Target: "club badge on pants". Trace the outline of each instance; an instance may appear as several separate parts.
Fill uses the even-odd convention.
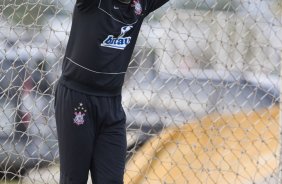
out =
[[[75,116],[73,120],[74,120],[74,124],[76,124],[78,126],[83,125],[85,122],[85,116],[87,112],[87,110],[83,107],[83,103],[80,103],[78,107],[74,108],[75,112],[74,113]]]

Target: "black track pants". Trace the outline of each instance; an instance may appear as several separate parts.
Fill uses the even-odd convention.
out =
[[[61,84],[58,84],[56,92],[55,103],[55,114],[58,134],[60,161],[60,184],[86,184],[87,182],[89,169],[91,173],[92,180],[94,184],[119,184],[123,183],[123,179],[125,163],[126,147],[125,114],[121,105],[121,96],[107,97],[102,97],[87,95],[77,91],[68,88]]]

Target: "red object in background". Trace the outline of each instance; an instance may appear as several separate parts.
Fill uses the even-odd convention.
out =
[[[23,91],[22,100],[23,100],[29,96],[32,90],[33,86],[31,77],[29,77],[24,81],[23,86]],[[20,112],[21,116],[20,117],[20,123],[25,124],[23,125],[27,128],[29,123],[31,122],[31,116],[30,112],[26,111],[25,109],[21,109]],[[25,107],[24,104],[23,105],[22,103],[23,107]]]

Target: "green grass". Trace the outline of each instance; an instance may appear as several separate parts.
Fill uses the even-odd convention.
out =
[[[11,181],[0,181],[0,184],[19,184],[19,181],[18,180],[15,180]]]

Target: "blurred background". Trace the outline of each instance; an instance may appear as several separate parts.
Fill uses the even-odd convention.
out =
[[[282,2],[278,0],[172,0],[163,7],[147,17],[142,27],[136,47],[129,66],[123,91],[123,105],[127,115],[127,128],[128,150],[125,183],[231,183],[254,183],[258,184],[281,183],[282,177],[279,172],[281,165],[279,109],[280,93],[280,64],[282,56]],[[70,31],[72,14],[75,0],[0,0],[0,155],[0,183],[58,183],[59,173],[58,169],[59,159],[57,137],[54,115],[54,88],[61,72],[61,65]]]

